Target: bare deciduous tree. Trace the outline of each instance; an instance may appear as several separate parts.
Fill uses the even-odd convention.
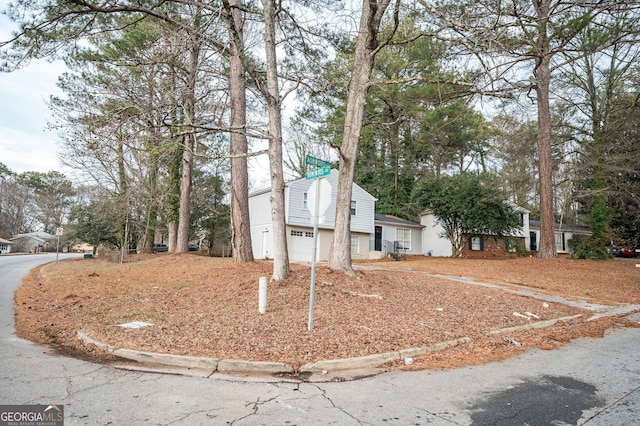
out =
[[[339,271],[349,275],[354,275],[351,260],[351,236],[350,231],[352,186],[361,130],[363,125],[366,100],[371,81],[371,76],[376,55],[382,47],[379,39],[380,25],[391,0],[363,0],[355,51],[348,88],[346,111],[342,144],[339,148],[339,158],[340,164],[338,185],[336,197],[336,214],[334,231],[329,260],[329,266],[332,270]],[[401,1],[396,0],[396,11]]]

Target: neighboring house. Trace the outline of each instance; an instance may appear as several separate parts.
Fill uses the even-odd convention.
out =
[[[395,216],[375,213],[374,236],[370,249],[373,253],[379,253],[379,255],[372,254],[371,257],[383,257],[387,255],[417,255],[422,254],[422,236],[425,226],[417,223],[399,218]]]
[[[375,214],[375,198],[354,182],[352,196],[351,241],[352,259],[380,258],[386,256],[421,255],[448,257],[452,255],[451,241],[441,236],[443,229],[433,212],[426,210],[421,215],[419,224],[390,215]],[[285,217],[289,260],[308,262],[312,260],[313,230],[310,211],[307,206],[308,192],[313,180],[300,179],[285,184]],[[249,207],[252,247],[255,259],[273,258],[273,235],[270,200],[270,188],[249,195]],[[335,220],[335,207],[338,176],[338,170],[333,170],[326,178],[332,188],[331,201],[322,221],[319,225],[316,259],[320,261],[328,260]],[[528,250],[536,252],[541,223],[529,220],[529,212],[521,207],[513,206],[520,213],[521,227],[510,235]],[[505,251],[505,240],[491,235],[481,235],[469,239],[468,245],[463,252],[463,256],[487,256]],[[556,248],[558,253],[569,253],[568,240],[575,234],[592,235],[588,227],[556,224]]]
[[[0,254],[7,254],[11,252],[11,245],[14,244],[10,241],[0,238]]]
[[[453,255],[452,246],[450,240],[441,236],[443,229],[439,222],[439,221],[432,211],[426,210],[420,214],[420,222],[424,227],[422,235],[422,253],[425,255],[441,257],[449,257]]]
[[[45,232],[31,232],[33,233],[19,234],[9,239],[13,243],[12,252],[30,252],[34,253],[55,250],[56,244],[55,237]]]
[[[313,229],[310,212],[307,206],[308,192],[313,180],[301,179],[285,184],[285,217],[289,260],[294,261],[312,261]],[[374,232],[374,222],[375,198],[355,183],[352,188],[351,221],[351,253],[353,259],[369,259],[369,242]],[[249,195],[249,209],[251,228],[252,247],[255,259],[273,258],[273,235],[270,196],[270,189],[266,189]],[[328,260],[329,252],[333,236],[338,176],[338,170],[333,170],[325,178],[332,187],[331,200],[322,222],[318,227],[318,231],[316,259],[320,261]]]
[[[77,242],[72,244],[68,247],[68,251],[71,252],[82,253],[86,253],[93,252],[94,250],[94,246],[89,244],[85,242]],[[62,251],[65,251],[64,247]]]
[[[422,246],[423,254],[433,256],[448,257],[452,256],[452,248],[450,240],[448,238],[441,236],[444,230],[438,219],[431,210],[426,210],[421,215],[420,222],[424,227],[422,238]],[[505,250],[504,240],[491,235],[481,235],[469,239],[468,243],[463,252],[463,256],[478,255],[474,252],[492,253],[501,252]],[[511,235],[511,237],[518,239],[524,247],[528,248],[530,244],[529,219],[529,212],[518,206],[513,207],[520,215],[521,229],[514,231]]]
[[[554,233],[556,248],[556,252],[561,254],[570,252],[568,241],[575,235],[592,236],[591,228],[584,226],[554,223]],[[530,233],[529,243],[526,248],[532,251],[537,251],[538,243],[540,240],[540,221],[530,221],[529,226],[529,235]]]

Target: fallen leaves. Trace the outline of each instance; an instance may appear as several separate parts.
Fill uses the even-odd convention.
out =
[[[413,364],[402,368],[443,368],[502,359],[531,347],[554,348],[575,337],[601,335],[607,327],[617,327],[621,322],[576,320],[573,326],[559,323],[545,329],[491,336],[492,331],[585,312],[579,309],[463,282],[448,280],[431,274],[462,275],[506,285],[505,278],[552,293],[576,297],[586,292],[603,297],[594,301],[640,302],[637,271],[621,262],[579,262],[566,259],[517,259],[499,260],[412,258],[405,262],[368,262],[365,266],[385,269],[360,271],[353,278],[318,267],[313,331],[307,331],[310,273],[308,266],[294,265],[288,280],[268,283],[268,305],[266,314],[258,314],[258,279],[270,275],[272,264],[268,262],[237,264],[230,260],[193,255],[158,255],[122,265],[94,259],[49,264],[31,274],[16,292],[16,327],[20,336],[44,343],[56,345],[60,350],[77,354],[89,350],[74,337],[78,330],[113,346],[156,352],[233,359],[285,362],[295,367],[318,360],[353,357],[419,347],[468,336],[472,342],[415,359]],[[126,329],[116,325],[135,321],[155,324],[149,327]],[[607,283],[594,282],[595,271],[610,271]],[[508,339],[520,342],[520,346],[509,343]]]

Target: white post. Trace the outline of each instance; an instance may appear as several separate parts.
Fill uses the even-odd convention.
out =
[[[263,314],[266,313],[267,305],[267,277],[260,277],[259,280],[259,308],[258,306],[259,313]]]

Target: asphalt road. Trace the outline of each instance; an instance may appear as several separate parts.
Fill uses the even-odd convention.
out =
[[[640,421],[640,329],[625,329],[612,332],[602,339],[579,339],[559,350],[551,351],[531,350],[520,356],[501,363],[444,371],[394,372],[354,381],[322,383],[284,383],[262,379],[207,378],[129,371],[60,356],[51,350],[20,339],[14,335],[13,292],[29,269],[39,264],[55,260],[55,255],[31,255],[27,256],[0,256],[0,404],[64,404],[65,425],[412,425],[615,425],[637,425]]]

